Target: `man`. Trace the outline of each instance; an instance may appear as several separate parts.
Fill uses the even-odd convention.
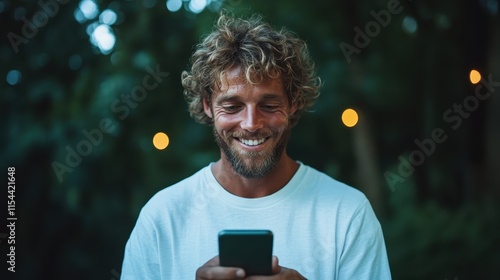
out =
[[[304,42],[285,30],[277,31],[256,17],[244,20],[221,14],[213,31],[195,48],[190,71],[182,73],[182,82],[191,115],[199,122],[212,125],[215,139],[221,150],[221,158],[190,177],[157,193],[143,208],[126,246],[121,279],[307,279],[391,279],[381,228],[366,197],[359,192],[287,156],[286,147],[292,129],[302,114],[312,106],[318,97],[320,83]],[[270,229],[274,234],[273,276],[246,276],[242,268],[219,266],[217,234],[222,229]]]

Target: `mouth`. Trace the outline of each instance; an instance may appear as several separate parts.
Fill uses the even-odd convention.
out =
[[[250,139],[236,138],[237,141],[247,146],[253,147],[256,146],[260,145],[265,142],[268,138],[252,139]]]

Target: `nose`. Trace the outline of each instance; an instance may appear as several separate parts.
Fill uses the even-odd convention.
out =
[[[263,120],[262,116],[259,112],[255,106],[247,106],[244,112],[243,119],[240,124],[242,129],[252,132],[254,132],[263,127]]]

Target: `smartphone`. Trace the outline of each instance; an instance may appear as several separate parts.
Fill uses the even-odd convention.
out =
[[[239,267],[245,270],[246,276],[257,275],[272,275],[272,260],[273,238],[273,233],[269,230],[223,230],[219,232],[219,257],[221,266],[232,267]]]

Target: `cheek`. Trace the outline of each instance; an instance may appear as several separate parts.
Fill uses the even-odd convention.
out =
[[[214,114],[214,123],[216,123],[219,127],[223,127],[224,129],[228,129],[232,127],[237,126],[238,124],[241,120],[241,116],[238,114],[228,114],[222,111],[215,109]]]
[[[238,124],[237,120],[233,117],[229,115],[216,115],[216,116],[214,119],[214,123],[219,127],[225,129],[227,129]]]
[[[230,131],[238,129],[240,122],[245,118],[237,114],[226,114],[222,112],[214,111],[214,124],[218,132],[221,134],[224,132]],[[281,132],[285,130],[290,124],[290,117],[286,112],[278,111],[280,112],[267,113],[263,113],[262,118],[264,118],[265,126],[267,129],[272,130],[277,132]]]
[[[289,114],[281,113],[279,114],[275,114],[271,116],[270,115],[267,119],[270,126],[278,128],[283,129],[289,126],[290,122]]]
[[[216,115],[214,118],[214,127],[218,134],[224,137],[227,137],[228,132],[234,130],[237,126],[237,122],[231,117],[227,115]]]

